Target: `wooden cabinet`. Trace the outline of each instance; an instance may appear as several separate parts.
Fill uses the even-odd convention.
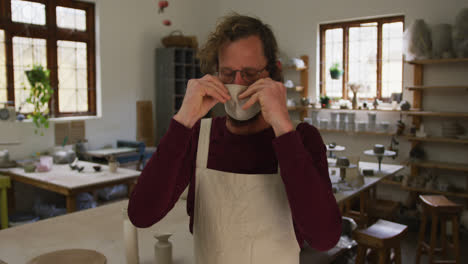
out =
[[[462,93],[464,97],[468,92],[468,84],[454,85],[438,85],[424,84],[423,79],[425,69],[429,64],[436,71],[449,64],[454,64],[450,67],[462,67],[462,69],[468,69],[468,58],[462,59],[450,59],[428,60],[406,61],[414,67],[414,81],[413,85],[404,88],[413,92],[413,108],[420,109],[417,111],[403,111],[402,113],[412,117],[413,124],[417,129],[424,123],[426,119],[437,119],[440,123],[452,120],[468,120],[468,107],[461,105],[456,109],[462,109],[458,112],[450,112],[432,111],[423,107],[423,97],[432,96],[427,94],[430,91],[438,90],[438,94],[449,94]],[[463,191],[442,191],[435,189],[418,188],[403,186],[406,190],[418,193],[435,193],[458,197],[468,198],[468,162],[460,163],[442,162],[434,160],[426,160],[422,161],[415,161],[410,163],[411,169],[411,177],[415,177],[419,175],[421,168],[428,168],[461,172],[465,177],[466,185]],[[411,141],[411,148],[415,147],[420,144],[424,144],[424,148],[425,152],[431,152],[430,148],[429,144],[440,143],[452,146],[466,146],[468,143],[468,139],[438,136],[432,137],[426,137],[406,136],[407,140]]]
[[[300,57],[304,62],[306,67],[298,69],[294,67],[291,67],[291,69],[297,71],[300,75],[300,84],[298,85],[294,88],[292,89],[299,90],[298,92],[301,99],[302,97],[308,98],[308,75],[309,57],[306,55],[304,55]],[[302,106],[300,101],[296,102],[296,106],[292,107],[288,107],[289,112],[290,111],[294,111],[299,112],[301,121],[302,119],[303,121],[305,116],[306,117],[309,109],[313,108],[309,106]],[[289,69],[283,69],[283,73],[284,73]],[[303,87],[301,88],[297,89],[299,88],[297,87]]]

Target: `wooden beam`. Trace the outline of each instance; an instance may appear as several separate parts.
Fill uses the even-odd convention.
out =
[[[378,99],[382,99],[382,74],[383,54],[382,50],[383,34],[382,23],[378,23],[377,30],[377,52],[376,57],[377,61],[377,65],[376,69],[377,73],[377,81],[376,85],[377,91],[377,95],[376,95]]]

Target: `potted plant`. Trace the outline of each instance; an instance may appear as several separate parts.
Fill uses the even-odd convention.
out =
[[[334,63],[330,68],[330,70],[329,68],[331,78],[337,80],[335,79],[339,79],[343,72],[341,68],[340,68],[338,63]]]
[[[26,102],[32,104],[34,110],[26,117],[30,118],[36,127],[35,131],[36,135],[40,129],[49,127],[49,109],[48,104],[54,92],[50,85],[50,77],[49,79],[50,72],[49,70],[40,65],[34,65],[31,70],[25,71],[28,81],[31,87],[29,96],[26,100]],[[41,129],[41,135],[43,135],[43,131]]]
[[[320,103],[322,108],[329,108],[330,106],[330,99],[329,97],[325,95],[326,96],[320,96]]]

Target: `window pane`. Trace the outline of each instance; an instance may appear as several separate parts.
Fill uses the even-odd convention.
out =
[[[342,97],[342,82],[341,78],[337,80],[331,78],[329,70],[336,62],[342,70],[343,68],[343,29],[339,28],[337,29],[330,29],[325,31],[325,45],[326,49],[325,60],[326,66],[325,64],[326,76],[325,85],[326,95],[330,97]]]
[[[45,5],[40,3],[24,1],[16,0],[11,0],[11,7],[12,21],[17,22],[27,23],[31,24],[44,25],[46,24]]]
[[[83,112],[88,111],[88,91],[87,60],[87,47],[86,43],[69,41],[57,41],[58,51],[58,76],[59,82],[58,86],[59,108],[59,112]]]
[[[391,93],[402,93],[402,69],[403,61],[402,56],[403,34],[403,22],[396,22],[394,23],[387,23],[383,24],[382,33],[383,37],[382,42],[382,97],[387,98],[391,96]]]
[[[7,82],[6,67],[5,46],[5,41],[4,30],[0,30],[0,102],[4,102],[7,101]]]
[[[13,37],[13,60],[14,76],[15,98],[15,105],[18,112],[22,104],[21,112],[32,112],[33,107],[29,104],[25,104],[26,98],[29,97],[30,89],[30,85],[25,74],[25,71],[31,69],[33,65],[41,65],[47,68],[46,49],[46,40],[44,39]]]
[[[64,7],[59,6],[56,8],[57,16],[57,26],[62,28],[66,28],[79,30],[86,31],[86,12],[83,10]]]
[[[359,27],[351,27],[349,30],[349,66],[348,70],[349,76],[349,83],[358,83],[362,84],[364,88],[358,92],[358,96],[363,97],[372,98],[376,96],[377,92],[377,26],[374,24],[369,24]]]

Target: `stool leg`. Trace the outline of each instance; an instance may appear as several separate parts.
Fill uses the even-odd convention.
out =
[[[446,246],[447,248],[446,229],[446,222],[447,218],[446,217],[442,217],[440,218],[441,226],[440,236],[441,242],[441,252],[442,256],[446,257],[447,253]]]
[[[363,264],[366,256],[366,247],[361,245],[358,245],[357,250],[357,254],[355,263],[358,264]]]
[[[430,244],[429,255],[429,259],[428,263],[432,263],[434,258],[434,252],[436,247],[437,237],[438,216],[438,214],[436,213],[432,213],[432,222]]]
[[[401,249],[400,245],[394,248],[394,260],[395,264],[402,264],[401,259]]]
[[[379,257],[378,264],[386,264],[389,257],[388,250],[384,248],[380,249],[379,248],[378,253]]]
[[[460,261],[459,242],[459,233],[458,235],[459,228],[458,217],[459,216],[456,215],[452,216],[452,231],[453,247],[456,264],[460,264],[461,263]]]
[[[1,222],[0,228],[3,229],[9,228],[8,227],[8,207],[7,196],[7,192],[6,188],[2,188],[4,189],[0,189],[0,206],[1,218],[0,222]]]
[[[427,221],[427,213],[425,209],[423,212],[421,226],[420,226],[418,242],[417,249],[416,258],[416,262],[414,263],[419,264],[420,262],[420,258],[422,253],[423,247],[423,243],[425,240],[425,232]]]

